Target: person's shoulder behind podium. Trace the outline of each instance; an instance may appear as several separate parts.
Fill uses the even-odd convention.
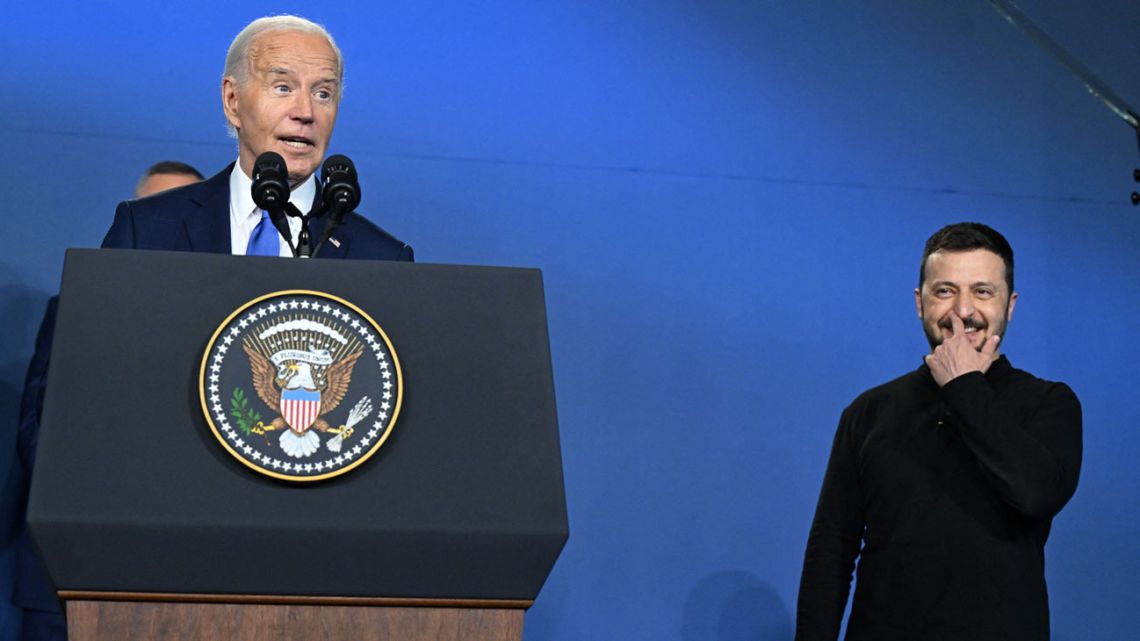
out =
[[[311,210],[318,196],[316,174],[326,153],[338,113],[344,65],[335,41],[321,26],[290,15],[255,20],[236,37],[227,56],[221,88],[223,112],[232,135],[238,140],[238,160],[211,178],[147,198],[120,203],[103,247],[292,256],[292,251],[254,203],[250,192],[254,162],[264,152],[276,152],[285,160],[291,188],[290,201],[301,211]],[[413,260],[413,248],[354,212],[350,214],[317,256],[324,258]],[[277,252],[255,249],[250,239],[260,236],[260,225],[277,239]],[[300,220],[289,218],[294,238],[300,230]]]
[[[315,173],[324,157],[337,115],[343,78],[343,60],[334,40],[322,26],[292,15],[261,18],[247,26],[234,40],[227,55],[222,87],[223,112],[238,143],[239,159],[212,178],[120,204],[102,247],[245,254],[262,218],[250,196],[252,166],[257,156],[266,151],[276,151],[286,160],[291,188],[290,201],[307,212],[317,196]],[[66,640],[66,627],[52,588],[35,557],[25,529],[14,599],[25,612],[24,640]],[[56,297],[49,301],[26,380],[19,425],[19,456],[28,482],[34,460],[55,319]],[[412,248],[354,212],[350,213],[318,257],[413,261]],[[291,250],[275,229],[271,229],[278,242],[278,256],[292,256]],[[296,233],[300,221],[290,219]]]

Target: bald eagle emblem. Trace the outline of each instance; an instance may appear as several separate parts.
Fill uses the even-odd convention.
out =
[[[319,480],[345,472],[369,457],[386,440],[401,406],[402,382],[398,361],[387,337],[375,322],[352,304],[324,293],[299,290],[269,294],[250,302],[232,314],[216,332],[203,359],[201,393],[208,423],[227,450],[248,466],[267,475],[290,480]]]
[[[307,350],[288,349],[278,352],[267,358],[247,341],[242,346],[249,359],[253,384],[258,396],[267,406],[278,409],[280,415],[267,425],[263,423],[254,426],[252,431],[259,434],[284,428],[279,437],[280,446],[287,455],[296,458],[308,457],[320,448],[320,439],[312,430],[350,437],[353,426],[331,427],[322,417],[336,409],[343,399],[351,381],[352,369],[363,352],[359,349],[334,362],[328,350],[320,347]]]

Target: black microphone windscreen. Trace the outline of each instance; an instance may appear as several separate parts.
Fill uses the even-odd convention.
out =
[[[354,164],[350,159],[345,156],[337,154],[326,159],[322,166],[321,176],[322,188],[322,200],[325,204],[325,209],[338,219],[356,208],[361,201],[360,189]]]
[[[260,208],[271,211],[283,208],[288,201],[290,190],[286,163],[280,155],[274,152],[265,152],[259,156],[255,162],[253,170],[251,191],[254,201]]]
[[[336,154],[327,158],[322,166],[322,182],[327,182],[329,178],[334,175],[338,175],[346,177],[352,180],[356,180],[356,172],[354,164],[347,156]]]

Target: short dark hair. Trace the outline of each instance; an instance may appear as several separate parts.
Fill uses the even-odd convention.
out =
[[[197,180],[203,180],[204,176],[192,166],[184,162],[167,160],[158,162],[150,166],[143,174],[136,185],[135,192],[136,196],[139,194],[143,186],[149,178],[155,175],[182,175],[193,176]]]
[[[204,176],[192,166],[184,162],[167,160],[156,163],[149,167],[143,175],[142,180],[154,175],[161,174],[190,175],[195,177],[199,180],[204,179]]]
[[[1014,290],[1014,261],[1012,247],[1000,233],[988,226],[974,222],[963,222],[946,226],[936,232],[927,240],[920,266],[919,287],[920,292],[925,280],[925,268],[930,255],[939,251],[955,252],[985,249],[999,256],[1004,262],[1006,283],[1011,296]]]

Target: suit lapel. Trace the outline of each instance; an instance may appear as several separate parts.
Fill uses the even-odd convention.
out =
[[[346,258],[349,243],[347,239],[339,232],[334,232],[333,237],[324,243],[316,257],[323,258],[341,259]],[[323,235],[325,228],[330,221],[329,217],[324,217],[310,221],[310,228],[315,249],[315,243],[319,242]]]
[[[192,251],[227,254],[231,253],[229,176],[235,164],[231,163],[221,172],[205,181],[204,187],[193,200],[199,208],[186,218],[186,231]]]

